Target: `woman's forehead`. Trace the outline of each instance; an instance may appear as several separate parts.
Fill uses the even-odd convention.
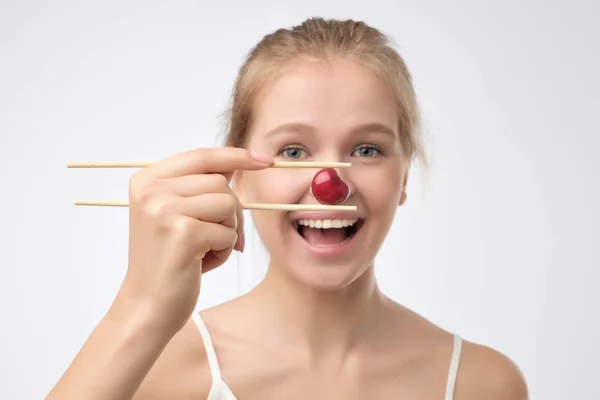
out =
[[[393,95],[381,80],[373,73],[357,63],[343,60],[333,64],[303,63],[285,71],[266,87],[254,106],[253,114],[254,132],[267,138],[280,131],[306,131],[328,129],[396,131],[398,116]]]

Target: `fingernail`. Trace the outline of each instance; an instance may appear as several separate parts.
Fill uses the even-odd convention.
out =
[[[267,163],[268,164],[272,164],[274,161],[273,157],[270,156],[265,154],[255,152],[251,152],[251,156],[255,159],[261,162]]]
[[[244,253],[245,243],[245,232],[242,232],[240,240],[240,252]]]

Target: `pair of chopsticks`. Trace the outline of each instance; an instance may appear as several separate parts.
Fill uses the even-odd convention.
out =
[[[356,211],[356,206],[333,205],[311,204],[275,204],[253,203],[242,204],[242,208],[248,210],[266,210],[289,211]],[[68,168],[86,168],[90,169],[101,168],[143,168],[153,164],[150,162],[75,162],[66,164]],[[290,162],[275,162],[267,168],[346,168],[351,166],[351,163],[337,162],[307,162],[294,161]],[[77,200],[74,204],[79,206],[118,207],[127,207],[130,205],[126,202],[115,201]]]

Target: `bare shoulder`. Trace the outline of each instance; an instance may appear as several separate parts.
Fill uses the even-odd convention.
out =
[[[454,391],[454,400],[529,400],[527,384],[520,370],[512,360],[504,354],[490,347],[468,341],[463,339]],[[454,347],[454,335],[438,326],[429,320],[413,311],[398,305],[396,306],[397,314],[405,327],[409,326],[410,335],[402,340],[409,343],[411,349],[420,349],[427,359],[428,371],[433,371],[434,375],[427,375],[427,380],[442,378],[444,388],[447,382],[449,361]]]
[[[527,385],[523,375],[520,370],[512,360],[502,353],[489,347],[467,341],[463,341],[462,353],[456,382],[455,395],[456,400],[486,399],[491,400],[525,400],[529,399]]]
[[[191,318],[186,324],[173,338],[166,347],[148,374],[134,397],[135,400],[145,400],[203,398],[207,398],[212,382],[204,346],[200,335],[194,322]]]

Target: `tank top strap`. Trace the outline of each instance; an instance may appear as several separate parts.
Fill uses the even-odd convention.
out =
[[[454,392],[458,371],[462,350],[462,338],[458,335],[454,335],[453,340],[453,350],[450,362],[447,380],[445,400],[453,400],[454,396]]]
[[[211,337],[205,324],[199,313],[195,312],[192,317],[199,331],[203,341],[208,361],[214,388],[220,383],[222,379],[219,365],[215,350]]]

